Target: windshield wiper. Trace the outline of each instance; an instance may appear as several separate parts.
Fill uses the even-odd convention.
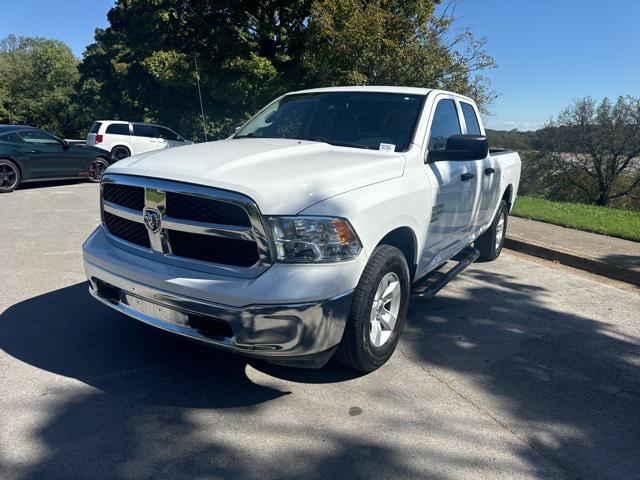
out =
[[[372,149],[372,147],[365,145],[352,142],[332,140],[327,139],[324,137],[312,137],[308,137],[303,140],[321,142],[336,146],[341,146],[357,148]]]
[[[259,137],[252,132],[244,135],[236,136],[232,137],[235,139],[248,138],[261,138],[263,137]]]

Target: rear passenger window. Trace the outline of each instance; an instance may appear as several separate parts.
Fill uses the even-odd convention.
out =
[[[450,136],[462,133],[455,103],[452,99],[444,99],[439,101],[436,108],[431,128],[429,143],[429,150],[445,150],[447,141]]]
[[[105,132],[106,134],[129,135],[129,124],[109,124]]]
[[[467,129],[467,134],[474,135],[481,135],[480,126],[474,109],[472,105],[461,101],[461,106]]]
[[[90,128],[88,133],[92,133],[97,134],[101,126],[101,122],[94,122]]]
[[[156,128],[154,126],[142,124],[133,124],[133,136],[156,138],[158,136]]]

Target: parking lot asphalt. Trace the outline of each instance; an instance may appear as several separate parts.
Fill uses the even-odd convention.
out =
[[[82,268],[81,243],[99,222],[97,186],[86,182],[31,186],[0,197],[0,479],[146,478],[311,479],[419,478],[454,479],[517,478],[640,479],[640,294],[506,252],[494,263],[476,263],[429,302],[413,301],[400,346],[388,364],[374,373],[363,376],[332,362],[320,370],[297,370],[254,363],[160,332],[121,315],[90,299]]]

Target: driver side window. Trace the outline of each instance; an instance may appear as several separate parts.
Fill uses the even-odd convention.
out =
[[[428,150],[445,150],[447,141],[450,136],[462,133],[459,118],[454,100],[450,99],[443,99],[438,102],[432,122]]]
[[[27,130],[19,133],[20,137],[28,144],[49,145],[61,145],[60,140],[55,136],[43,131],[37,130]]]

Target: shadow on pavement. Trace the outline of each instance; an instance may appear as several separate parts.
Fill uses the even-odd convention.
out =
[[[35,297],[12,306],[0,315],[0,349],[19,360],[35,367],[66,377],[75,378],[97,390],[70,387],[46,392],[47,421],[36,430],[34,440],[45,447],[45,454],[35,455],[36,463],[19,471],[9,469],[4,473],[30,479],[121,478],[217,478],[233,479],[265,478],[253,460],[261,453],[253,451],[250,458],[243,449],[242,435],[254,429],[255,440],[263,436],[265,441],[277,434],[293,438],[309,435],[306,424],[279,417],[259,420],[253,412],[267,403],[285,397],[290,393],[256,384],[247,377],[245,359],[165,333],[132,320],[100,304],[89,296],[86,282]],[[326,441],[334,446],[327,456],[304,458],[304,450],[264,461],[271,463],[271,478],[299,478],[297,471],[315,472],[319,477],[328,472],[338,479],[343,472],[353,479],[368,478],[377,470],[380,461],[403,477],[410,474],[389,448],[355,438],[342,438],[337,433]],[[274,376],[282,375],[291,381],[309,383],[339,382],[359,376],[333,363],[321,370],[295,370],[261,364],[256,366]],[[210,415],[214,409],[226,409],[225,415]]]
[[[0,317],[0,348],[16,358],[36,367],[67,377],[75,378],[98,389],[131,400],[161,405],[195,408],[229,408],[255,405],[287,394],[253,384],[245,375],[246,360],[147,326],[109,309],[90,297],[87,283],[82,283],[33,298],[10,307]]]
[[[22,190],[31,190],[36,189],[56,187],[69,185],[73,185],[83,183],[94,183],[85,178],[77,178],[79,179],[59,180],[36,180],[23,183],[18,186],[17,191]]]
[[[640,267],[640,256],[636,255],[618,254],[609,254],[604,257],[604,262],[609,263],[616,265],[623,265],[633,267]]]
[[[465,273],[474,285],[455,298],[438,295],[427,305],[416,301],[411,305],[409,321],[403,336],[403,350],[429,368],[455,375],[463,374],[464,382],[480,383],[484,392],[498,401],[501,407],[490,413],[500,419],[502,409],[508,413],[501,420],[535,450],[543,454],[577,478],[639,478],[640,455],[632,453],[640,444],[640,349],[637,338],[628,337],[597,318],[588,318],[546,308],[541,301],[549,293],[546,289],[522,283],[507,275],[472,270]],[[481,404],[495,404],[493,400]]]
[[[407,463],[414,456],[432,459],[436,465],[464,466],[470,460],[462,453],[416,443],[409,452],[360,437],[360,431],[347,436],[331,429],[322,433],[327,449],[305,451],[305,441],[319,434],[302,419],[254,412],[268,410],[273,401],[286,402],[278,412],[296,411],[286,404],[289,392],[256,384],[247,375],[246,360],[164,333],[126,318],[89,298],[86,284],[78,284],[18,303],[0,315],[0,349],[31,366],[81,381],[97,390],[71,388],[49,393],[46,420],[34,433],[34,439],[46,451],[24,474],[24,478],[283,478],[453,478],[441,469],[416,472]],[[517,281],[512,277],[471,269],[465,275],[472,284],[454,297],[445,293],[427,303],[413,302],[401,347],[407,356],[441,378],[456,374],[451,383],[459,391],[471,390],[470,398],[521,440],[517,453],[538,477],[546,475],[549,460],[573,478],[638,478],[640,433],[640,344],[600,320],[554,310],[542,302],[549,291]],[[424,422],[430,398],[400,397],[399,414],[386,420],[400,432],[419,432],[429,427],[429,437],[476,442],[491,442],[484,431],[474,431],[474,419],[465,419],[466,425],[438,424],[437,412]],[[295,382],[322,383],[350,380],[356,376],[331,362],[325,370],[307,371],[258,364],[260,371]],[[280,446],[281,458],[265,458],[254,442],[258,437],[295,440]],[[224,415],[210,415],[214,409],[225,409]]]

